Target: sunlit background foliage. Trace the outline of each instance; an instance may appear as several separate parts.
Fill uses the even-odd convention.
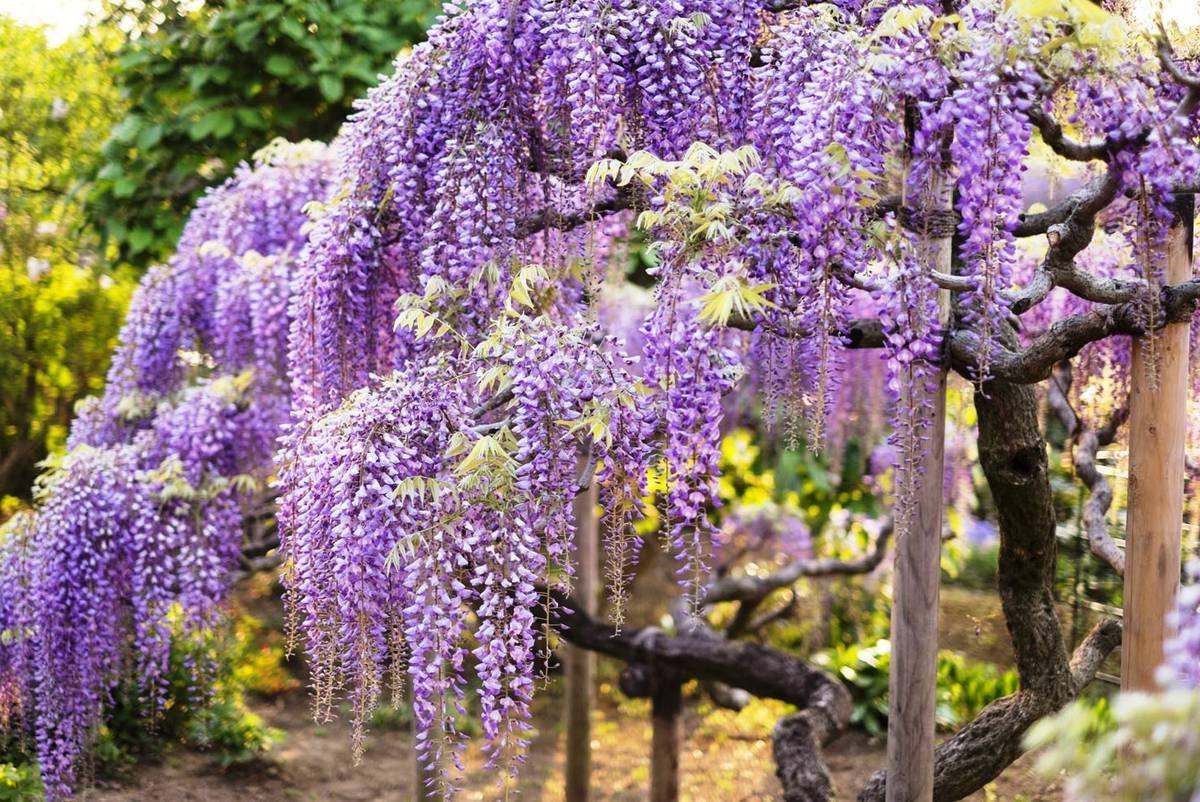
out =
[[[87,198],[88,220],[115,246],[120,259],[142,266],[171,252],[187,212],[202,191],[226,178],[238,162],[276,137],[329,140],[338,130],[355,100],[387,72],[396,53],[420,38],[437,5],[430,0],[219,0],[147,4],[117,0],[108,4],[98,25],[119,30],[123,36],[108,73],[126,109],[105,141]]]
[[[187,212],[206,189],[221,182],[239,163],[276,137],[330,139],[358,98],[388,70],[395,53],[421,38],[438,5],[432,0],[319,0],[315,2],[247,0],[143,3],[115,0],[99,6],[91,22],[59,43],[50,32],[0,15],[0,497],[29,498],[37,462],[63,446],[76,401],[100,391],[122,315],[140,272],[172,250]],[[11,500],[0,506],[0,519],[15,507]]]
[[[133,272],[108,261],[95,234],[85,224],[80,203],[81,177],[101,163],[95,145],[106,137],[123,108],[111,79],[112,55],[118,39],[113,32],[95,31],[51,46],[43,32],[0,16],[0,496],[28,496],[35,473],[35,463],[63,445],[76,400],[100,390],[117,329],[134,283]]]

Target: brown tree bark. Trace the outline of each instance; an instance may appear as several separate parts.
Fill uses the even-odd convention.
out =
[[[1033,387],[990,381],[974,398],[979,421],[979,455],[998,513],[1001,540],[997,584],[1022,686],[1019,692],[990,704],[980,715],[936,749],[933,800],[943,802],[961,799],[993,780],[1021,754],[1023,735],[1036,720],[1062,708],[1093,678],[1100,663],[1120,642],[1120,625],[1110,620],[1096,626],[1069,661],[1052,597],[1056,548],[1054,513],[1045,444],[1039,427],[1037,403]],[[860,802],[883,800],[885,773],[878,772],[859,795]]]

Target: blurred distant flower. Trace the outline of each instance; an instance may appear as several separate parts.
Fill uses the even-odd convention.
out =
[[[206,180],[214,180],[225,168],[225,161],[215,157],[207,160],[199,167],[197,171],[200,176]]]
[[[1175,634],[1164,643],[1164,662],[1158,669],[1158,681],[1165,688],[1200,690],[1200,560],[1192,560],[1185,569],[1188,579],[1179,592],[1176,610],[1171,613],[1168,621]]]
[[[869,460],[869,473],[876,476],[884,473],[895,465],[897,456],[896,447],[890,443],[885,443],[875,448],[871,453]]]
[[[811,532],[801,517],[775,503],[769,502],[764,504],[738,508],[732,511],[719,531],[715,533],[713,542],[714,554],[719,557],[736,554],[739,548],[765,555],[772,553],[785,559],[799,559],[812,557],[812,539]]]
[[[59,121],[65,119],[69,111],[70,106],[64,99],[56,97],[51,103],[50,120]]]
[[[106,274],[101,274],[98,280],[99,287],[106,291],[112,288],[114,284],[112,277]]]
[[[40,236],[52,236],[56,234],[58,230],[58,226],[55,221],[47,220],[43,220],[38,223],[36,227],[36,233]]]
[[[2,222],[7,218],[8,212],[6,205],[0,202],[0,222]]]
[[[975,519],[969,523],[966,534],[968,540],[972,545],[979,546],[986,546],[990,545],[996,541],[998,535],[996,526],[989,521],[981,519]]]
[[[32,281],[37,281],[44,275],[49,272],[51,266],[48,260],[35,257],[29,257],[26,261],[26,266],[27,274]]]

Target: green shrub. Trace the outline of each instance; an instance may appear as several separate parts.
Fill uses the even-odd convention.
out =
[[[371,730],[398,731],[406,730],[410,727],[412,719],[411,709],[409,705],[403,702],[396,705],[387,704],[379,706],[371,715]]]
[[[40,776],[35,766],[28,764],[0,763],[0,802],[40,802],[43,798],[43,790]]]
[[[874,736],[883,735],[887,730],[890,641],[881,639],[871,645],[837,646],[814,655],[813,662],[838,677],[851,693],[853,704],[850,724]],[[955,652],[941,651],[938,656],[936,716],[939,727],[952,730],[971,720],[987,705],[997,699],[1015,692],[1018,688],[1018,677],[1014,670],[1002,671],[990,663],[971,660]]]
[[[1173,802],[1195,799],[1200,786],[1200,690],[1174,690],[1156,693],[1123,693],[1110,705],[1106,699],[1081,699],[1035,725],[1026,738],[1026,747],[1042,750],[1037,761],[1037,770],[1051,777],[1067,771],[1064,790],[1067,800],[1104,800],[1108,802]]]
[[[938,657],[938,667],[937,718],[939,726],[954,729],[970,721],[985,707],[993,701],[1016,692],[1019,686],[1018,674],[1013,670],[1001,671],[992,663],[970,660],[957,652],[941,651]]]
[[[813,662],[838,677],[850,691],[853,703],[850,725],[863,730],[874,737],[886,734],[888,714],[888,693],[890,657],[890,642],[884,638],[869,646],[855,645],[834,647],[814,655]]]
[[[223,767],[250,762],[259,758],[283,737],[282,731],[266,726],[261,717],[247,709],[240,694],[235,693],[218,699],[198,712],[188,724],[187,739],[191,746],[211,753],[215,761]]]

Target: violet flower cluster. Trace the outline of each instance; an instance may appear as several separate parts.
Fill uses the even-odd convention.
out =
[[[477,704],[492,760],[509,779],[526,750],[538,652],[554,599],[573,573],[571,502],[582,483],[599,482],[609,576],[617,617],[639,543],[634,525],[650,492],[662,503],[666,549],[677,558],[683,585],[697,589],[710,549],[726,399],[746,372],[765,404],[816,447],[882,431],[874,416],[850,413],[856,405],[887,406],[896,468],[897,534],[903,536],[932,430],[928,392],[939,380],[949,326],[972,329],[981,344],[983,383],[997,349],[1005,347],[1013,285],[1037,262],[1015,245],[1031,108],[1052,109],[1066,86],[1080,100],[1073,121],[1090,134],[1141,137],[1147,145],[1115,165],[1123,188],[1154,202],[1129,204],[1111,220],[1135,249],[1159,248],[1158,194],[1197,166],[1195,119],[1163,125],[1178,94],[1138,55],[1080,46],[1077,25],[1025,18],[1001,0],[971,0],[950,18],[936,4],[864,4],[858,0],[780,11],[759,0],[563,0],[449,2],[427,39],[366,97],[329,153],[246,168],[201,202],[169,266],[152,272],[134,302],[110,376],[110,392],[81,412],[71,466],[47,493],[114,516],[148,487],[165,515],[196,504],[215,517],[199,530],[118,520],[84,543],[49,538],[47,548],[83,550],[104,582],[84,583],[88,603],[135,606],[149,671],[169,635],[157,616],[164,606],[218,597],[235,541],[238,476],[277,470],[286,591],[297,640],[313,661],[314,701],[320,719],[349,703],[359,743],[370,712],[409,681],[417,727],[417,750],[442,769],[447,791],[464,738],[455,721]],[[113,655],[79,654],[87,683],[61,696],[14,687],[10,671],[59,619],[28,627],[0,608],[16,649],[0,648],[0,699],[31,699],[34,720],[45,718],[46,765],[57,794],[71,784],[70,769],[106,688]],[[624,277],[635,236],[653,242],[644,253],[656,286],[645,314],[614,316],[598,301],[604,284]],[[111,569],[105,555],[126,545],[126,530],[150,556],[208,531],[208,547],[175,562],[144,557]],[[52,560],[15,545],[42,522],[14,524],[1,571],[35,577]],[[879,318],[885,359],[849,356],[848,323],[858,315]],[[957,270],[968,287],[944,310],[936,271]],[[125,460],[138,482],[89,470],[95,460]],[[942,243],[957,238],[959,260],[937,264]],[[75,525],[56,526],[63,539],[89,537]],[[177,569],[190,577],[182,592],[165,578]]]
[[[291,265],[303,242],[306,203],[326,196],[328,168],[324,145],[271,146],[254,166],[244,164],[226,184],[204,196],[185,228],[177,254],[169,264],[148,271],[123,325],[105,396],[83,403],[69,439],[69,451],[38,480],[35,510],[16,517],[0,535],[0,725],[30,733],[49,801],[69,798],[78,784],[80,763],[102,723],[105,708],[118,684],[135,676],[148,716],[156,716],[165,700],[172,641],[190,640],[218,622],[241,547],[243,508],[272,469],[276,438],[290,411],[285,355]],[[192,666],[201,673],[206,665],[202,656]]]
[[[613,598],[618,601],[639,543],[633,527],[650,488],[664,505],[665,536],[689,587],[705,569],[726,396],[748,372],[765,402],[818,446],[882,431],[874,416],[850,414],[858,404],[887,407],[895,457],[898,531],[903,534],[932,430],[927,391],[938,382],[947,327],[969,327],[981,341],[980,383],[1007,335],[1013,286],[1037,264],[1014,240],[1036,103],[1051,109],[1062,87],[1109,87],[1127,70],[1148,71],[1140,56],[1093,58],[1062,19],[1030,20],[999,0],[974,0],[948,19],[935,2],[894,6],[848,2],[776,12],[753,0],[622,0],[603,4],[482,0],[450,4],[430,34],[360,106],[337,147],[339,193],[318,212],[291,297],[289,357],[293,412],[279,483],[289,592],[300,635],[315,659],[317,714],[327,716],[344,693],[360,726],[390,680],[411,679],[422,754],[431,762],[456,754],[462,742],[454,724],[473,676],[493,759],[510,770],[523,749],[547,589],[571,575],[569,501],[596,458]],[[612,339],[596,328],[600,285],[626,272],[621,229],[633,222],[654,242],[653,308],[635,324],[604,314],[624,337]],[[1077,123],[1163,120],[1171,92],[1096,95],[1101,111],[1080,109]],[[844,331],[856,316],[876,316],[882,322],[885,360],[850,357]],[[719,310],[722,300],[755,307],[731,332],[704,318],[705,303]],[[968,288],[943,312],[937,270],[957,272]],[[957,239],[958,264],[935,264],[934,244]],[[1130,176],[1167,170],[1158,156],[1121,166]],[[1189,153],[1190,120],[1170,146]],[[888,400],[857,385],[879,377]],[[940,212],[956,212],[959,226],[937,222]],[[707,155],[678,168],[701,142]]]

